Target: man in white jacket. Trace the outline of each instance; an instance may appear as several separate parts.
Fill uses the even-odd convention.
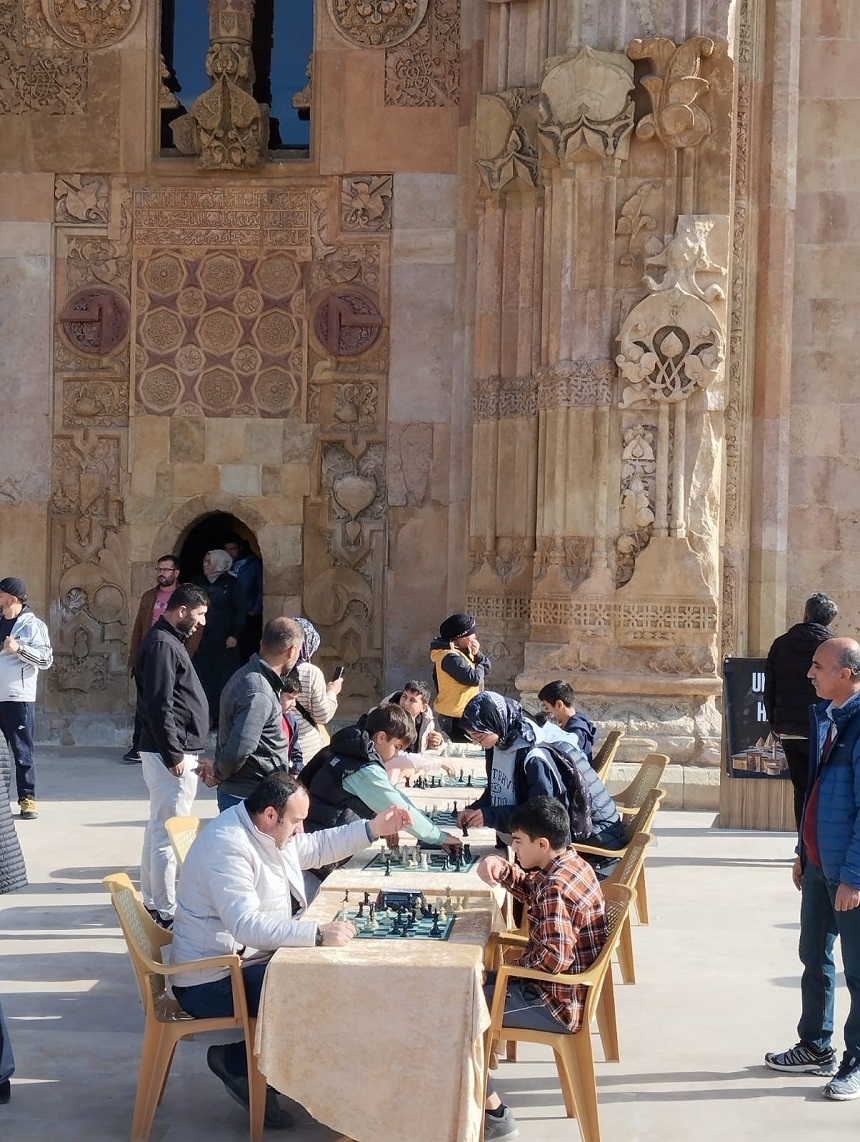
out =
[[[0,728],[14,757],[20,819],[28,820],[37,818],[35,793],[34,718],[37,676],[39,671],[48,669],[54,661],[47,626],[27,607],[27,587],[19,577],[7,577],[0,580]]]
[[[357,934],[351,921],[335,921],[325,924],[300,919],[308,903],[302,871],[345,860],[379,837],[391,835],[412,822],[408,809],[391,807],[369,819],[305,835],[302,827],[310,806],[307,791],[291,776],[278,772],[262,780],[246,800],[227,809],[203,828],[188,852],[180,877],[173,929],[172,961],[176,963],[238,951],[244,958],[243,976],[250,1015],[256,1016],[267,963],[278,947],[344,946]],[[217,968],[176,975],[174,990],[181,1006],[197,1018],[211,1017],[233,1012],[231,980],[227,969]],[[247,1058],[243,1042],[210,1047],[206,1063],[241,1105],[248,1106]],[[291,1124],[271,1089],[267,1093],[266,1123],[273,1128]]]

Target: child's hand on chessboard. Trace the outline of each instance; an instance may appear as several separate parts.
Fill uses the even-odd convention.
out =
[[[499,882],[501,876],[508,872],[511,867],[510,862],[498,855],[492,854],[483,858],[477,867],[476,871],[480,879],[491,886],[496,886]]]

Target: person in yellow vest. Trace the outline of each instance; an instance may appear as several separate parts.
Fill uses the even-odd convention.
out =
[[[437,727],[454,742],[469,742],[469,737],[459,724],[460,717],[469,701],[484,689],[485,676],[491,671],[491,661],[481,650],[475,633],[476,621],[470,614],[457,613],[446,618],[440,627],[440,636],[431,642],[430,652],[437,695],[434,705]]]

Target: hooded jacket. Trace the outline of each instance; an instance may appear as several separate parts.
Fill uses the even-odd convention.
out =
[[[378,766],[384,771],[384,765],[373,743],[365,731],[357,725],[344,727],[334,735],[330,744],[321,750],[304,767],[298,778],[308,791],[310,799],[310,807],[304,828],[309,832],[360,819],[369,819],[375,814],[364,802],[343,788],[343,780],[350,774],[366,766]]]
[[[816,649],[822,642],[836,636],[829,628],[815,623],[801,622],[793,626],[773,642],[766,660],[764,699],[766,714],[771,727],[778,733],[806,737],[809,732],[809,707],[817,700],[815,691],[807,676]]]
[[[562,728],[564,732],[574,737],[590,765],[593,765],[592,751],[596,733],[596,725],[581,713],[577,712],[568,719]]]

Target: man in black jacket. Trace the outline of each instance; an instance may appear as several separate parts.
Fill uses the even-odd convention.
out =
[[[816,701],[816,694],[807,676],[817,646],[836,635],[828,628],[838,613],[837,605],[825,594],[817,591],[806,601],[803,620],[774,641],[768,654],[765,671],[764,703],[769,723],[781,739],[794,789],[794,810],[798,828],[808,779],[810,744],[809,737],[810,719],[809,706]]]
[[[192,584],[182,584],[172,593],[166,613],[155,623],[140,645],[134,669],[138,698],[137,711],[142,724],[140,747],[143,775],[150,794],[150,816],[145,830],[141,863],[141,889],[147,910],[163,927],[171,927],[175,908],[176,861],[164,823],[172,816],[188,816],[197,791],[197,761],[205,742],[209,725],[209,710],[205,693],[184,644],[199,626],[205,626],[208,597],[203,589]]]

